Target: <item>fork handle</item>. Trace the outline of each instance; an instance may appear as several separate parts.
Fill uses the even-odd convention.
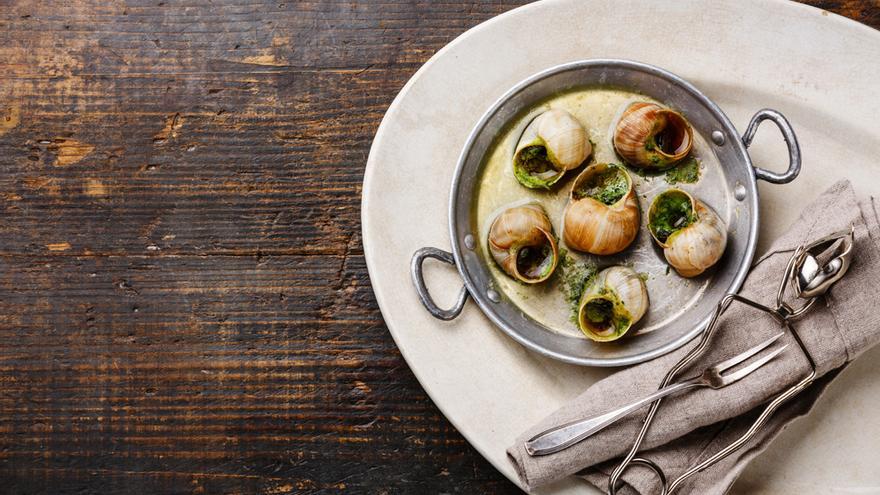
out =
[[[538,434],[525,442],[526,451],[533,456],[548,455],[562,450],[583,440],[643,406],[663,397],[691,387],[703,385],[697,378],[668,386],[632,403],[598,416],[581,420],[555,427]]]

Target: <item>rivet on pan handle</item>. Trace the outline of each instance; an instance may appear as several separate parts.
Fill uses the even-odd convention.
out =
[[[753,116],[742,139],[746,149],[750,146],[756,132],[761,123],[765,120],[771,120],[779,129],[783,136],[789,152],[789,166],[787,171],[781,174],[757,167],[755,167],[756,178],[775,184],[782,184],[789,183],[797,177],[801,168],[801,155],[799,145],[793,129],[787,119],[778,111],[770,109],[762,109]]]
[[[419,297],[422,303],[433,317],[443,320],[451,320],[457,317],[463,309],[468,297],[468,292],[466,287],[462,287],[456,303],[452,308],[445,310],[438,307],[431,297],[424,280],[422,264],[426,258],[433,258],[448,264],[455,265],[453,254],[437,248],[429,247],[419,249],[415,252],[411,261],[411,275]]]

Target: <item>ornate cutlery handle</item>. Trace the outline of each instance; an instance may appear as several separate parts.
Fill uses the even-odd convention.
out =
[[[665,387],[643,398],[624,406],[599,416],[577,421],[550,429],[539,434],[529,440],[525,444],[526,449],[529,454],[534,456],[551,454],[562,450],[579,442],[645,405],[666,396],[691,387],[704,385],[698,376],[697,378]]]

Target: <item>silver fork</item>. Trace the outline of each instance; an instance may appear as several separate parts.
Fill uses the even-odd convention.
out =
[[[742,353],[709,367],[700,375],[692,379],[671,385],[630,404],[601,415],[555,427],[538,434],[527,441],[524,446],[530,455],[537,456],[555,453],[583,440],[643,406],[668,395],[693,387],[707,387],[718,389],[734,383],[755,371],[770,361],[784,350],[788,344],[776,349],[745,367],[727,374],[724,373],[770,346],[784,334],[780,333]]]

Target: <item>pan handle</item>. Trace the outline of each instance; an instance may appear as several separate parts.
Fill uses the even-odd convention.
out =
[[[411,262],[411,273],[413,282],[416,288],[417,293],[422,303],[431,315],[439,319],[447,321],[455,318],[461,313],[466,302],[469,294],[466,287],[462,287],[459,293],[456,303],[452,308],[444,310],[438,307],[431,297],[424,280],[422,264],[426,258],[433,258],[448,264],[455,265],[455,261],[452,253],[436,248],[430,247],[425,247],[416,251],[413,256]]]
[[[781,174],[758,167],[754,167],[756,178],[775,184],[785,184],[794,180],[798,175],[801,168],[801,157],[800,148],[794,130],[788,121],[782,114],[775,110],[765,108],[757,112],[752,118],[742,138],[743,143],[747,149],[750,146],[756,132],[761,123],[765,120],[771,120],[780,130],[787,146],[789,154],[789,163],[788,170]]]

